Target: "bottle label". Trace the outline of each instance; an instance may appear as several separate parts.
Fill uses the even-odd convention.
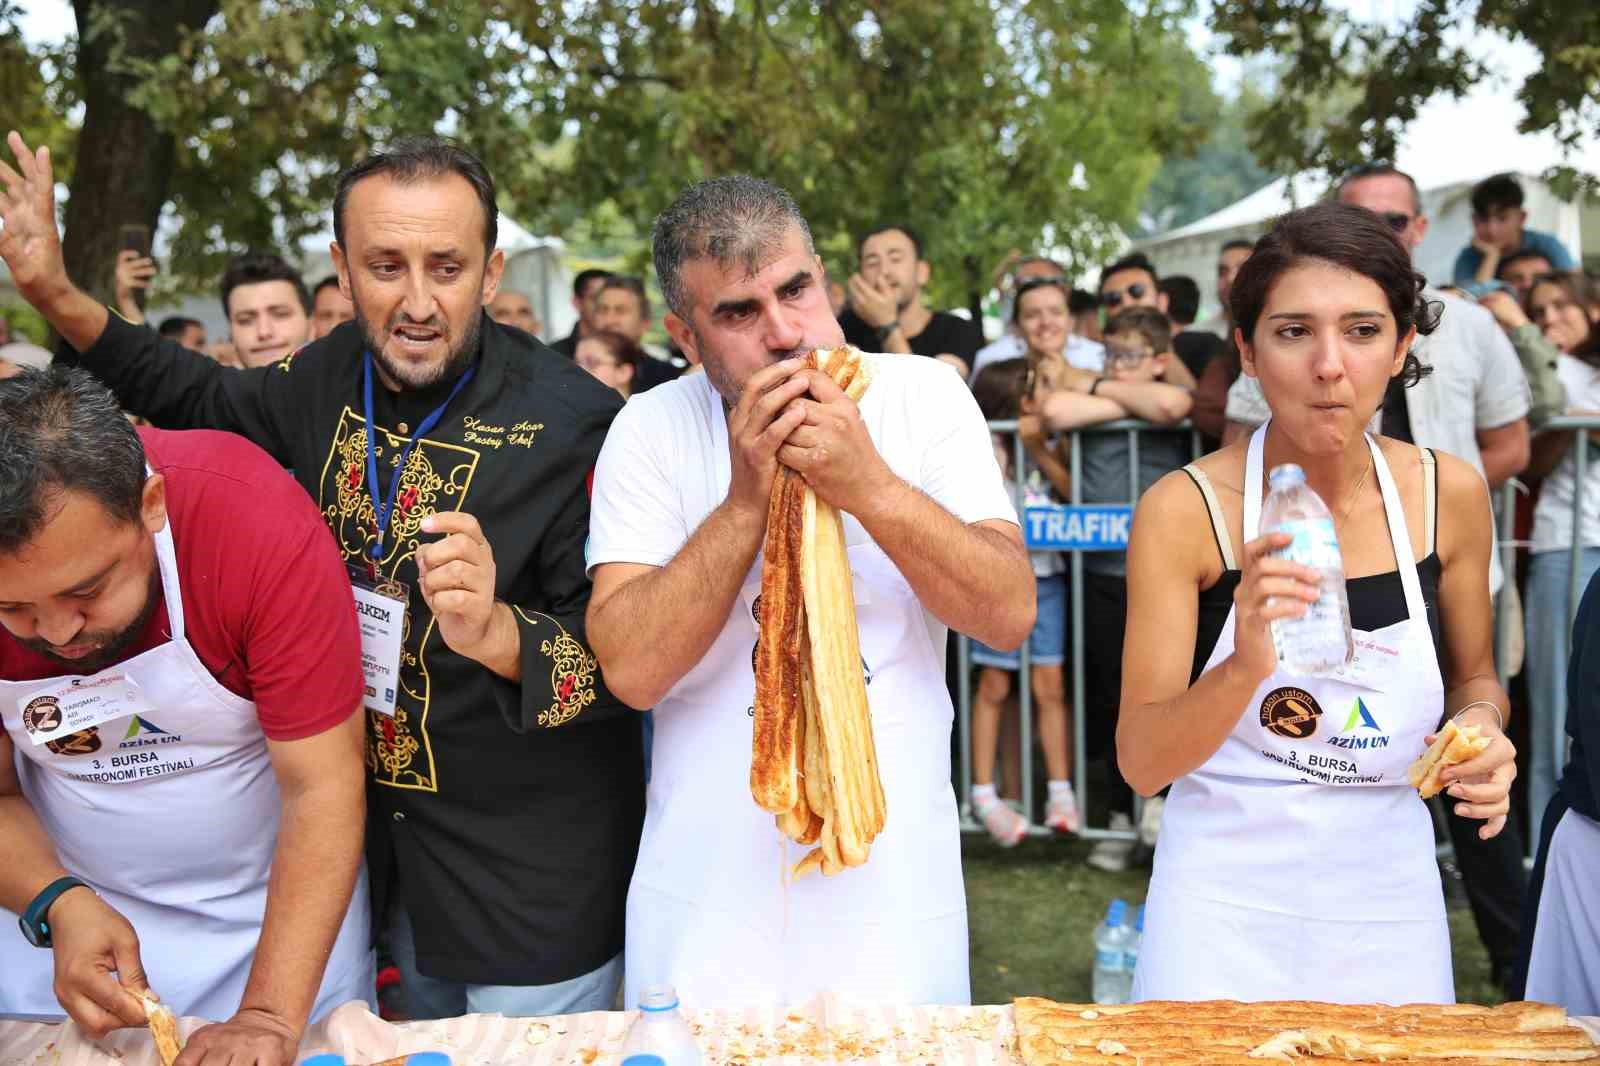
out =
[[[1095,966],[1100,969],[1107,970],[1120,969],[1122,961],[1122,952],[1109,948],[1097,948],[1095,954]]]
[[[1286,533],[1293,537],[1292,543],[1278,553],[1281,558],[1319,570],[1342,570],[1342,559],[1332,518],[1290,519],[1282,523],[1273,532]]]
[[[1319,597],[1299,619],[1276,619],[1270,626],[1279,662],[1295,664],[1344,662],[1347,654],[1342,582],[1343,576],[1342,559],[1331,517],[1285,520],[1275,531],[1291,534],[1293,542],[1277,554],[1281,557],[1321,572],[1322,582]]]

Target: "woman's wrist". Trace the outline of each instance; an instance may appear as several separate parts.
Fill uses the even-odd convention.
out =
[[[1477,725],[1481,727],[1493,725],[1496,730],[1503,733],[1505,728],[1505,715],[1503,709],[1497,704],[1488,700],[1478,700],[1467,704],[1452,715],[1451,720],[1461,725]]]

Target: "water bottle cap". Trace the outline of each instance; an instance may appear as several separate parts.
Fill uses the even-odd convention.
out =
[[[679,1000],[673,986],[669,984],[649,985],[642,991],[639,1003],[642,1011],[653,1013],[670,1011],[676,1009],[679,1005]]]
[[[1123,923],[1126,907],[1125,901],[1119,898],[1113,900],[1108,907],[1106,920],[1106,924],[1112,926],[1118,926]]]
[[[346,1060],[342,1055],[331,1053],[325,1053],[306,1058],[300,1066],[346,1066]]]
[[[1302,468],[1296,464],[1286,463],[1274,467],[1269,474],[1268,478],[1270,490],[1277,491],[1288,486],[1305,484],[1307,478]]]
[[[664,1059],[654,1054],[637,1054],[629,1056],[623,1060],[621,1066],[666,1066]]]
[[[451,1066],[451,1060],[447,1054],[440,1052],[419,1052],[405,1058],[403,1066]]]
[[[1142,932],[1143,930],[1145,915],[1145,905],[1141,904],[1137,910],[1135,925],[1135,929]]]

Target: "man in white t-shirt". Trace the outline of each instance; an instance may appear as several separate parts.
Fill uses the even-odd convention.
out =
[[[918,356],[868,355],[874,377],[858,407],[821,373],[800,369],[798,355],[843,343],[807,224],[786,192],[765,181],[736,175],[703,182],[687,190],[655,223],[654,264],[669,306],[666,328],[689,359],[706,370],[637,396],[614,423],[595,472],[588,561],[594,584],[587,630],[611,691],[633,707],[655,707],[655,739],[646,824],[627,906],[626,997],[631,1006],[647,985],[669,982],[696,1007],[800,1004],[828,991],[855,1001],[905,1004],[969,1002],[967,927],[948,745],[953,715],[943,677],[947,625],[998,648],[1017,648],[1033,626],[1036,599],[1028,556],[977,405],[953,368]],[[842,510],[887,819],[866,864],[831,877],[789,878],[804,849],[785,838],[749,795],[757,597],[770,488],[779,463],[800,472],[819,497]]]

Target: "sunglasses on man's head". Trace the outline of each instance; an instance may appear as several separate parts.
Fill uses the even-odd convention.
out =
[[[1140,299],[1149,291],[1149,287],[1142,283],[1135,283],[1122,290],[1109,290],[1102,292],[1100,298],[1102,305],[1109,307],[1117,307],[1122,303],[1125,297],[1134,300]]]
[[[1066,281],[1063,277],[1050,275],[1051,276],[1037,276],[1025,279],[1018,283],[1016,289],[1016,295],[1020,296],[1025,293],[1044,287],[1055,287],[1065,289]]]

